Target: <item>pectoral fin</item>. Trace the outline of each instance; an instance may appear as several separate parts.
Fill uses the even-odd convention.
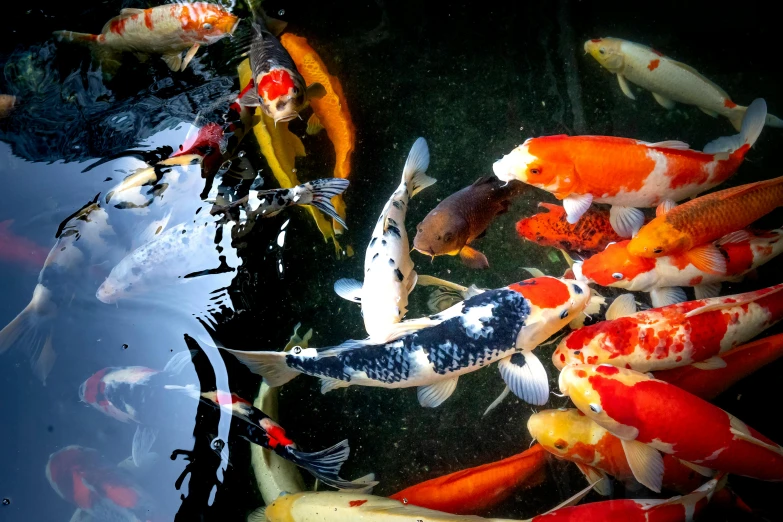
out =
[[[617,76],[618,82],[622,91],[626,96],[632,100],[636,99],[627,81],[623,75],[618,73]]]
[[[326,95],[327,93],[325,88],[322,84],[318,83],[314,83],[310,85],[306,88],[307,95],[307,99],[310,100],[320,98]]]
[[[695,471],[701,475],[707,477],[711,478],[715,475],[715,471],[709,468],[686,461],[680,459],[680,462],[685,466]]]
[[[650,292],[652,304],[654,308],[658,308],[687,301],[687,297],[683,289],[679,287],[665,287],[661,288],[655,288]]]
[[[466,245],[459,252],[460,257],[464,264],[470,268],[477,269],[484,269],[489,268],[488,260],[484,254]]]
[[[343,278],[334,283],[334,291],[341,297],[352,302],[361,303],[361,299],[362,283],[354,279]]]
[[[321,122],[317,115],[313,114],[308,118],[306,132],[309,135],[315,135],[325,128],[324,127]]]
[[[652,94],[654,98],[660,105],[669,110],[673,110],[675,106],[675,102],[657,93],[653,92]]]
[[[567,222],[570,224],[576,224],[582,216],[591,206],[593,198],[592,194],[584,194],[580,195],[576,194],[572,194],[563,199],[563,206],[567,215]]]
[[[417,396],[422,407],[436,408],[452,395],[456,388],[459,376],[451,378],[426,386],[420,386],[417,390]]]
[[[644,223],[644,214],[638,209],[632,207],[628,207],[613,205],[610,210],[610,222],[614,230],[622,237],[631,237],[635,235]]]
[[[676,206],[676,202],[669,199],[664,199],[656,208],[656,217],[658,217],[666,214]]]
[[[187,68],[189,64],[200,48],[200,44],[196,43],[191,47],[185,55],[184,59],[182,60],[181,69],[179,70],[183,71]]]
[[[549,397],[549,384],[546,370],[538,358],[531,351],[527,351],[514,354],[498,362],[498,368],[504,381],[514,394],[521,399],[531,404],[538,405],[546,404]]]
[[[161,56],[162,59],[167,65],[171,70],[176,72],[181,70],[182,62],[182,57],[180,53],[173,53],[171,54],[165,54]]]
[[[718,117],[718,113],[714,111],[701,107],[699,107],[700,110],[706,114],[712,117],[716,118]]]
[[[721,251],[714,244],[707,244],[692,249],[685,254],[688,261],[701,271],[712,274],[721,275],[725,274],[727,268],[726,263],[726,259]]]
[[[321,393],[325,394],[333,390],[349,386],[349,383],[341,380],[329,378],[324,377],[320,379],[321,383]]]
[[[702,361],[691,364],[695,367],[701,370],[712,370],[725,368],[728,364],[722,358],[715,356]]]
[[[718,282],[716,283],[702,284],[694,287],[695,298],[698,300],[716,297],[719,296],[722,284]]]
[[[633,294],[628,293],[617,297],[608,308],[605,314],[606,320],[612,320],[631,315],[637,312],[637,308]]]
[[[594,484],[594,488],[597,493],[603,496],[607,496],[611,495],[613,490],[611,481],[603,471],[583,463],[575,462],[578,469],[582,472],[589,484]]]
[[[664,469],[663,459],[659,451],[643,443],[633,440],[621,440],[622,444],[630,468],[636,480],[653,491],[660,493]]]

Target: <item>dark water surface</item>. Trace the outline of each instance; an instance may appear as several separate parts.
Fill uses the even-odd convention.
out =
[[[334,295],[331,284],[340,277],[361,277],[365,249],[378,214],[397,185],[409,148],[418,135],[427,138],[431,155],[429,174],[439,181],[412,200],[406,223],[409,231],[442,199],[491,171],[492,163],[530,136],[565,133],[626,136],[653,142],[680,138],[698,149],[715,137],[735,134],[727,120],[710,118],[693,107],[660,108],[648,92],[638,92],[635,103],[623,96],[614,78],[581,50],[584,40],[610,35],[650,45],[698,69],[744,105],[763,96],[772,114],[783,115],[779,61],[779,23],[761,3],[748,2],[728,13],[712,2],[639,4],[603,2],[456,2],[446,7],[426,2],[376,0],[335,2],[264,2],[265,8],[289,22],[289,30],[307,39],[342,83],[358,133],[347,199],[349,229],[340,241],[357,251],[351,259],[337,259],[304,210],[295,208],[263,221],[237,249],[228,248],[228,272],[189,279],[108,306],[94,298],[97,288],[147,223],[173,209],[177,218],[188,219],[205,205],[198,197],[204,186],[196,168],[145,213],[104,206],[114,229],[104,258],[85,261],[78,277],[60,284],[69,297],[54,323],[52,343],[58,357],[44,387],[31,371],[25,354],[15,351],[0,356],[0,479],[0,521],[69,520],[74,510],[50,488],[44,472],[50,454],[72,443],[97,449],[108,463],[128,458],[135,427],[109,418],[79,401],[79,384],[102,367],[140,365],[160,370],[174,353],[190,348],[199,352],[181,380],[229,389],[249,399],[257,393],[260,378],[204,342],[211,336],[229,348],[282,349],[297,323],[314,330],[312,346],[328,346],[366,335],[358,308]],[[173,73],[157,58],[143,64],[131,58],[109,83],[89,68],[89,55],[82,49],[54,44],[52,30],[95,32],[123,7],[150,7],[146,2],[106,1],[7,6],[0,48],[0,93],[17,95],[21,103],[10,117],[0,121],[1,223],[9,220],[12,233],[49,251],[62,221],[141,165],[125,157],[82,172],[90,163],[129,149],[177,148],[195,122],[216,121],[239,87],[228,39],[201,50],[187,72]],[[525,423],[533,407],[511,398],[484,419],[481,414],[504,386],[494,367],[462,377],[454,395],[438,409],[420,408],[414,391],[353,387],[321,395],[318,380],[301,376],[280,390],[280,421],[290,437],[306,450],[317,450],[349,438],[352,452],[341,475],[353,478],[373,471],[380,482],[374,492],[384,496],[426,479],[511,456],[531,444]],[[228,465],[209,447],[212,440],[228,433],[218,415],[189,402],[148,405],[164,423],[153,449],[160,457],[139,479],[159,504],[161,520],[241,520],[262,503],[250,468],[248,443],[229,435]],[[554,250],[518,240],[513,223],[534,212],[538,201],[555,201],[550,194],[531,189],[497,220],[477,246],[490,259],[490,271],[470,271],[454,257],[428,258],[413,252],[417,272],[491,289],[530,277],[521,267],[534,267],[559,276],[567,266]],[[779,360],[725,392],[715,403],[777,442],[783,441],[777,382],[783,366]],[[545,484],[520,492],[485,516],[528,518],[549,509],[584,486],[576,467],[551,459]],[[29,301],[43,260],[4,257],[0,259],[0,325],[10,321]],[[779,151],[783,130],[767,128],[739,171],[724,187],[779,176]],[[302,137],[309,155],[296,164],[300,179],[331,177],[335,154],[325,134],[305,136],[305,121],[295,121],[290,129]],[[783,520],[780,485],[731,476],[734,491],[769,520]],[[778,258],[742,284],[724,284],[723,296],[781,282],[782,261]],[[243,144],[269,189],[277,186],[251,136]],[[176,448],[193,451],[191,474],[179,491],[173,486],[187,463],[167,458]],[[427,289],[414,290],[408,318],[426,314]],[[741,520],[742,514],[711,511],[708,520]],[[779,227],[783,213],[779,209],[763,221],[764,226]],[[205,252],[205,268],[219,266],[214,252]],[[566,399],[552,396],[546,408],[564,407]],[[286,242],[278,247],[276,238],[287,221]],[[556,390],[556,372],[550,367],[551,387]],[[549,366],[549,347],[540,358]]]

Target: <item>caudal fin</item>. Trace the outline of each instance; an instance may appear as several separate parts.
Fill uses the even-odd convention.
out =
[[[56,354],[52,347],[50,321],[56,313],[57,309],[50,299],[51,293],[45,286],[38,284],[33,293],[33,297],[28,305],[7,325],[0,332],[0,355],[12,348],[22,350],[29,356],[34,374],[44,383],[53,366],[56,359]]]
[[[760,98],[753,101],[747,108],[744,113],[738,112],[731,120],[736,128],[739,124],[740,131],[738,135],[718,138],[707,144],[704,148],[705,153],[713,154],[723,152],[733,153],[743,147],[747,146],[745,150],[753,146],[767,122],[767,109],[766,102]]]
[[[328,179],[321,179],[310,182],[313,194],[311,204],[340,224],[344,229],[348,228],[341,216],[340,216],[332,203],[331,199],[336,196],[342,194],[347,188],[350,182],[346,179],[334,178]]]
[[[293,449],[289,450],[293,462],[307,470],[324,483],[330,486],[340,489],[363,489],[373,486],[378,482],[354,482],[343,479],[339,476],[339,472],[342,465],[347,459],[350,453],[350,449],[347,439],[343,441],[331,447],[318,452],[310,453],[304,453]]]
[[[222,349],[231,353],[252,372],[262,376],[267,384],[271,387],[277,387],[287,383],[294,378],[299,375],[300,371],[290,368],[286,362],[287,352],[261,351],[254,352],[233,350],[224,348]]]
[[[410,151],[403,170],[402,180],[407,186],[409,197],[413,197],[419,192],[435,183],[436,180],[426,175],[426,171],[429,165],[430,156],[426,140],[422,136],[415,141]]]

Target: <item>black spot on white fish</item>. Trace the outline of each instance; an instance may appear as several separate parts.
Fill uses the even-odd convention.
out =
[[[377,238],[378,237],[373,237],[369,245],[370,247],[374,246],[375,242],[376,244]]]
[[[387,241],[385,240],[386,239],[382,240],[382,246],[386,246],[387,245]]]
[[[389,217],[390,218],[387,218],[388,223],[393,226],[398,226],[396,221],[393,219]]]
[[[401,271],[397,268],[396,270],[395,268],[395,274],[397,277],[399,281],[401,281],[405,278],[404,277]]]
[[[527,363],[524,355],[520,353],[516,353],[511,356],[510,361],[510,362],[516,366],[521,367],[522,367]]]
[[[373,262],[379,255],[379,253],[376,253],[372,258]]]
[[[391,258],[389,258],[388,262],[391,267],[395,266],[395,261]]]
[[[578,285],[574,284],[572,286],[576,294],[582,294],[583,292],[582,288]]]
[[[133,268],[132,266],[131,272],[134,276],[138,276],[140,275],[142,271],[141,268],[134,266]]]
[[[392,204],[396,209],[401,210],[402,210],[402,206],[401,202],[397,200],[393,200],[392,203]]]
[[[401,238],[401,234],[399,228],[390,224],[389,224],[386,230],[386,233],[394,235],[399,238]]]
[[[564,309],[560,315],[560,319],[565,319],[568,315],[568,309]]]

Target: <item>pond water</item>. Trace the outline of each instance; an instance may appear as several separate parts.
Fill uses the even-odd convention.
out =
[[[145,261],[155,268],[113,299],[98,300],[96,293],[116,265],[157,231],[218,219],[208,217],[220,180],[203,179],[200,163],[160,170],[157,182],[128,190],[129,205],[106,200],[119,182],[154,160],[123,153],[159,149],[158,160],[176,150],[208,122],[220,122],[240,90],[237,69],[252,17],[246,4],[221,4],[243,19],[234,36],[201,48],[186,71],[173,72],[157,56],[143,62],[127,53],[111,78],[97,69],[86,47],[55,40],[51,32],[64,29],[94,34],[122,8],[150,8],[148,2],[118,1],[6,6],[7,23],[0,46],[0,93],[16,96],[15,108],[0,121],[0,177],[3,187],[0,211],[0,324],[10,323],[29,303],[38,282],[46,286],[51,302],[38,308],[30,333],[0,357],[0,471],[0,521],[90,519],[50,486],[46,468],[52,454],[72,445],[98,450],[102,480],[120,472],[155,506],[143,518],[96,513],[93,520],[242,520],[264,503],[252,470],[250,443],[240,436],[229,415],[183,394],[148,394],[139,388],[127,390],[156,435],[151,449],[158,457],[127,470],[137,424],[106,416],[80,399],[80,385],[102,368],[134,366],[162,370],[174,354],[192,351],[193,360],[167,384],[230,391],[252,402],[262,380],[217,345],[239,350],[281,350],[300,322],[300,335],[312,328],[311,346],[327,347],[367,336],[359,306],[336,296],[332,286],[339,278],[363,278],[364,254],[381,210],[398,185],[407,154],[417,137],[426,138],[431,159],[427,173],[438,182],[411,199],[405,224],[412,241],[416,226],[442,199],[492,172],[493,163],[530,137],[555,134],[620,136],[647,141],[682,140],[699,150],[712,139],[736,133],[726,118],[713,119],[689,105],[663,109],[648,92],[635,88],[636,102],[624,96],[615,78],[582,50],[586,39],[613,36],[649,45],[697,69],[745,105],[764,97],[771,114],[783,114],[779,75],[772,54],[778,43],[777,24],[753,3],[727,13],[708,2],[657,2],[655,6],[605,2],[453,2],[448,5],[407,1],[302,2],[264,2],[265,11],[289,22],[286,31],[306,38],[341,85],[356,132],[346,199],[348,228],[338,238],[339,250],[321,234],[304,206],[288,208],[233,239],[230,224],[178,257],[167,254]],[[279,422],[298,446],[312,452],[348,439],[352,452],[339,474],[349,479],[375,473],[375,494],[385,496],[425,480],[515,455],[533,443],[525,424],[533,411],[570,406],[568,398],[551,395],[546,405],[535,407],[511,396],[487,416],[481,414],[505,387],[494,367],[464,375],[451,398],[436,408],[421,408],[414,390],[355,386],[321,394],[319,380],[301,376],[279,389]],[[538,202],[558,203],[553,194],[530,187],[473,244],[489,259],[489,270],[470,270],[457,257],[410,254],[418,273],[482,288],[499,288],[530,277],[524,266],[558,277],[569,267],[558,250],[519,239],[514,223],[539,211]],[[713,402],[775,441],[783,443],[783,426],[776,415],[776,379],[783,366],[777,360],[726,390]],[[547,511],[584,487],[584,478],[570,462],[550,458],[542,483],[517,492],[480,516],[525,519]],[[332,177],[336,155],[327,133],[307,134],[308,109],[287,125],[302,142],[307,155],[296,159],[296,176],[302,181]],[[778,176],[775,152],[783,131],[767,127],[736,174],[721,189]],[[767,520],[783,519],[780,484],[731,475],[730,488]],[[236,151],[258,175],[253,188],[279,188],[273,169],[251,132]],[[723,284],[722,296],[779,284],[783,260],[778,257],[741,282]],[[407,318],[427,316],[431,288],[418,285],[411,294]],[[753,515],[724,508],[704,513],[709,520],[754,520]],[[654,492],[615,483],[615,498],[657,498]],[[541,349],[552,392],[557,392],[557,373],[550,361],[551,345]],[[759,222],[759,229],[780,226],[780,208]],[[623,291],[595,287],[609,300]],[[64,479],[79,495],[76,476]],[[637,300],[649,306],[649,294],[637,293]],[[303,471],[306,487],[313,487],[314,477]],[[593,491],[585,502],[603,500]],[[763,335],[782,332],[778,324]]]

